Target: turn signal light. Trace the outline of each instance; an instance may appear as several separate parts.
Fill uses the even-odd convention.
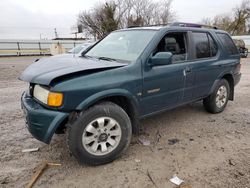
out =
[[[63,99],[63,94],[61,93],[56,93],[50,92],[48,96],[48,100],[47,104],[50,106],[54,107],[58,107],[62,105]]]

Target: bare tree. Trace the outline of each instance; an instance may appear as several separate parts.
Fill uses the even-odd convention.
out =
[[[112,31],[118,29],[119,21],[119,19],[115,17],[116,11],[116,4],[113,2],[106,2],[105,4],[97,6],[93,9],[89,11],[84,11],[78,15],[78,24],[82,25],[82,28],[87,32],[93,35],[94,37],[99,39],[102,38]]]
[[[174,12],[173,12],[171,7],[173,0],[162,0],[159,6],[158,7],[160,15],[160,24],[166,24],[172,21],[173,20],[175,15],[174,16]]]
[[[155,3],[150,1],[151,0],[133,0],[133,6],[131,9],[129,18],[128,22],[128,26],[134,25],[141,26],[148,25],[152,24],[152,17],[151,12],[155,7]]]
[[[97,38],[101,38],[106,35],[110,32],[116,29],[131,26],[142,26],[158,24],[165,24],[174,19],[174,14],[171,5],[174,0],[160,0],[156,1],[146,0],[107,0],[106,3],[101,4],[92,9],[88,11],[84,11],[78,15],[78,24],[82,25],[83,29],[87,32],[97,37]]]
[[[242,34],[247,32],[246,26],[247,22],[250,18],[250,1],[248,0],[243,0],[240,6],[237,6],[234,10],[234,21],[232,25],[233,25],[232,31],[232,35],[237,34]]]
[[[230,13],[218,15],[216,16],[212,19],[206,18],[202,20],[202,23],[205,24],[214,25],[221,29],[225,30],[231,34],[234,35],[238,35],[245,34],[249,32],[248,25],[250,17],[250,1],[248,0],[243,0],[240,5],[237,6],[233,9],[231,15]]]
[[[222,29],[231,33],[232,29],[232,25],[233,21],[231,17],[229,16],[231,15],[226,14],[223,14],[215,16],[213,25],[217,26],[218,28]]]
[[[214,23],[214,20],[210,18],[203,18],[200,23],[206,25],[210,26],[211,24],[211,27]]]

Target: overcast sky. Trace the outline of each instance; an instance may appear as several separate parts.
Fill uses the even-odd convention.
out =
[[[0,0],[0,39],[26,39],[53,38],[54,36],[54,28],[56,28],[60,38],[68,36],[71,32],[70,28],[76,23],[76,17],[79,12],[83,10],[89,9],[94,6],[98,2],[106,1],[104,0],[36,0]],[[230,12],[235,5],[240,4],[241,0],[174,0],[172,8],[176,12],[178,21],[191,22],[199,22],[205,17],[212,17],[218,14]]]

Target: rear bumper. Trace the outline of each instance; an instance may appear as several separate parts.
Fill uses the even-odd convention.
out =
[[[241,78],[241,73],[238,73],[234,75],[234,85],[236,86],[239,82]]]
[[[43,107],[39,104],[33,99],[25,92],[22,94],[21,101],[21,106],[24,112],[26,120],[27,127],[29,131],[36,139],[45,143],[48,144],[50,143],[52,137],[56,130],[64,120],[68,117],[68,113],[61,112],[52,110],[49,110]]]

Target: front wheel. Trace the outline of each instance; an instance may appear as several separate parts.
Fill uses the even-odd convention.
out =
[[[214,91],[211,95],[207,97],[203,100],[203,104],[206,110],[211,113],[218,113],[223,112],[228,102],[229,97],[230,87],[228,81],[224,79],[221,79],[217,84]]]
[[[116,104],[110,102],[106,102],[94,106],[90,108],[86,111],[82,113],[78,119],[71,125],[69,129],[68,140],[69,149],[76,158],[80,164],[85,163],[92,165],[98,165],[107,163],[112,161],[118,157],[128,146],[130,142],[132,134],[132,128],[130,120],[128,116],[124,110]]]

